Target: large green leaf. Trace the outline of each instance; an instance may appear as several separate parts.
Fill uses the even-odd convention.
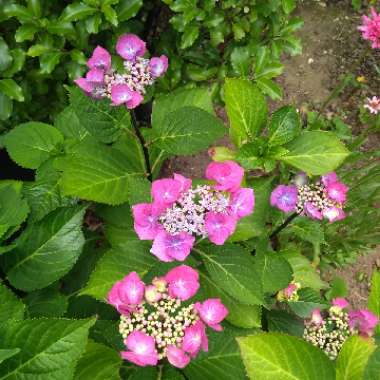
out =
[[[97,11],[97,9],[86,4],[81,2],[75,2],[72,4],[67,5],[65,9],[63,11],[60,17],[62,21],[76,21],[85,18],[90,15],[91,15]]]
[[[95,100],[83,94],[83,92],[78,88],[72,88],[70,91],[70,100],[71,106],[75,113],[80,123],[90,134],[103,143],[110,143],[115,141],[121,134],[123,130],[131,127],[131,119],[126,107],[112,107],[109,100]]]
[[[364,372],[363,380],[380,380],[380,347],[378,347],[372,354],[369,358],[365,369]]]
[[[266,315],[268,326],[268,330],[271,332],[280,332],[295,336],[302,337],[304,330],[304,322],[292,314],[289,313],[283,310],[270,310]]]
[[[5,360],[15,355],[20,352],[20,349],[18,348],[15,348],[11,349],[0,349],[0,364]]]
[[[375,349],[375,346],[371,340],[363,338],[359,336],[353,336],[347,339],[339,353],[336,363],[336,380],[362,380],[365,367],[370,356]]]
[[[0,322],[4,322],[11,319],[23,319],[24,313],[24,306],[23,302],[14,295],[11,290],[7,288],[4,284],[0,284],[0,302],[1,306],[0,311]]]
[[[0,365],[0,380],[20,380],[24,379],[33,380],[70,380],[73,376],[76,362],[86,347],[88,331],[90,327],[94,324],[95,320],[69,320],[49,319],[39,320],[14,321],[10,321],[0,326],[0,348],[21,348],[20,352],[8,359]]]
[[[125,21],[135,16],[141,7],[143,2],[142,0],[120,0],[116,9],[118,17],[119,22]]]
[[[25,101],[24,100],[23,92],[21,87],[12,79],[1,79],[0,82],[0,91],[6,95],[11,99],[21,102]]]
[[[17,245],[15,249],[3,255],[3,260],[4,266],[8,279],[12,285],[19,289],[29,291],[42,288],[47,286],[60,278],[70,270],[80,255],[84,242],[84,237],[81,229],[85,206],[58,209],[50,214],[40,222],[28,227],[17,241]]]
[[[305,341],[295,337],[277,333],[265,333],[237,339],[240,347],[248,375],[253,380],[267,380],[271,379],[282,380],[335,380],[335,370],[332,361],[320,350]]]
[[[67,106],[62,112],[58,114],[54,121],[54,126],[66,137],[81,141],[85,137],[89,134],[86,128],[83,126],[78,117],[73,106]]]
[[[157,261],[149,251],[152,242],[146,242],[131,238],[129,241],[106,252],[100,260],[91,276],[87,285],[80,294],[90,295],[100,300],[104,300],[108,292],[116,281],[120,280],[130,272],[135,271],[141,276],[145,275],[153,266],[157,264]]]
[[[65,158],[61,164],[61,168],[63,172],[62,178],[60,183],[63,194],[76,196],[88,200],[114,205],[124,203],[130,198],[133,187],[136,181],[142,181],[143,175],[138,159],[131,161],[126,154],[117,149],[92,142],[85,141],[78,145],[74,151]]]
[[[95,342],[89,341],[86,351],[77,364],[74,380],[119,380],[120,378],[119,371],[122,361],[118,352],[104,345]]]
[[[250,328],[261,327],[261,306],[257,305],[249,305],[241,303],[231,296],[214,281],[208,273],[199,270],[201,288],[207,298],[220,298],[222,302],[228,309],[228,314],[226,318],[230,323],[238,327],[245,328]]]
[[[197,88],[193,89],[179,89],[170,93],[160,97],[154,101],[153,106],[152,118],[151,121],[154,128],[158,128],[167,121],[165,120],[169,114],[183,107],[195,107],[200,108],[209,113],[214,114],[213,106],[211,96],[209,90],[206,88]]]
[[[254,137],[257,137],[260,132],[264,127],[267,119],[267,105],[264,97],[260,90],[251,82],[243,79],[226,79],[224,90],[225,90],[225,100],[227,112],[230,122],[230,136],[235,145],[239,147],[245,143],[252,141]]]
[[[190,106],[186,106],[178,109],[168,114],[165,118],[163,123],[157,125],[153,124],[153,140],[149,142],[171,154],[183,155],[187,155],[199,152],[207,148],[219,138],[223,136],[226,130],[221,120],[200,108]]]
[[[291,141],[301,132],[301,125],[299,116],[295,108],[291,106],[286,106],[279,109],[273,113],[271,121],[268,128],[269,136],[269,145],[272,146],[282,145]]]
[[[26,168],[35,169],[37,168],[53,154],[58,152],[58,147],[63,141],[63,137],[59,131],[53,127],[47,124],[36,122],[27,122],[29,123],[20,124],[9,132],[5,137],[5,146],[12,159],[19,165]]]
[[[350,153],[334,133],[322,131],[306,131],[284,147],[290,152],[278,158],[288,164],[293,166],[311,175],[320,175],[336,169],[345,159]]]
[[[368,300],[368,308],[380,318],[380,272],[378,271],[374,271],[372,275],[371,284],[371,288]],[[380,333],[380,327],[379,324],[376,328],[376,332]]]
[[[253,260],[251,254],[240,246],[232,244],[226,244],[220,247],[195,248],[194,250],[200,254],[205,264],[206,268],[214,282],[227,293],[244,304],[253,305],[259,305],[263,303],[263,292],[261,278],[259,271]]]
[[[297,315],[302,318],[306,318],[310,316],[313,310],[318,309],[324,309],[328,307],[328,305],[325,301],[321,299],[319,290],[317,291],[310,288],[302,288],[298,290],[299,300],[297,301],[289,301],[288,305],[293,312]]]
[[[190,363],[183,371],[188,379],[197,380],[203,379],[212,380],[244,380],[246,377],[243,364],[240,356],[239,349],[235,340],[236,332],[230,328],[226,328],[223,333],[219,333],[212,331],[207,332],[209,339],[209,351],[205,353],[201,353],[194,359]]]

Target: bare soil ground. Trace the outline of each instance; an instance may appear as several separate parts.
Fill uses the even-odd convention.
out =
[[[284,75],[280,77],[278,81],[284,89],[284,100],[273,105],[274,109],[284,104],[292,103],[304,112],[308,110],[317,110],[321,108],[332,92],[339,84],[344,75],[351,73],[356,77],[363,76],[368,86],[347,89],[336,99],[327,105],[323,113],[329,117],[338,115],[357,132],[362,127],[358,119],[358,105],[367,97],[380,94],[380,86],[379,75],[375,75],[373,68],[373,60],[380,61],[380,53],[376,57],[373,53],[365,58],[368,44],[362,40],[357,28],[361,21],[361,15],[353,10],[348,0],[342,1],[327,1],[305,0],[299,7],[297,13],[304,19],[305,25],[299,34],[303,42],[303,54],[295,57],[287,57],[284,61]],[[331,269],[322,275],[327,280],[331,280],[337,276],[345,278],[350,292],[349,298],[354,307],[365,307],[368,296],[368,285],[372,271],[380,262],[380,249],[372,254],[360,257],[354,265],[347,266],[343,269]],[[202,177],[209,160],[207,152],[202,153],[188,157],[180,157],[168,161],[163,171],[163,175],[168,175],[174,172],[178,172],[193,177]],[[371,136],[371,147],[380,145],[380,136]],[[223,110],[217,110],[221,119],[226,120]],[[220,145],[228,143],[228,139],[224,139]]]

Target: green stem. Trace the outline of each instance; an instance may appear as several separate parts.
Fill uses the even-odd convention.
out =
[[[293,213],[285,220],[283,224],[282,224],[273,231],[270,235],[270,239],[274,238],[274,237],[291,223],[299,214],[297,213]]]
[[[151,169],[152,173],[152,175],[155,171],[157,166],[160,162],[161,159],[164,154],[164,152],[162,149],[161,151],[155,160],[153,164]]]
[[[162,364],[158,366],[158,369],[157,380],[162,380],[163,370],[163,366]]]

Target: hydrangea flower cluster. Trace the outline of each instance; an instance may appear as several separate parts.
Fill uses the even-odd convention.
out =
[[[115,283],[108,295],[108,303],[114,306],[121,315],[119,329],[127,349],[121,353],[121,357],[139,366],[157,365],[160,360],[167,359],[174,367],[183,368],[199,354],[199,350],[208,351],[208,339],[206,333],[206,325],[217,332],[222,330],[221,323],[229,312],[219,299],[208,299],[203,302],[190,303],[186,302],[196,294],[199,288],[199,276],[197,271],[185,264],[172,269],[163,277],[154,278],[151,284],[145,285],[136,272],[132,272],[119,282]]]
[[[305,322],[305,327],[303,336],[305,340],[322,349],[330,359],[335,360],[339,352],[347,338],[353,335],[360,334],[361,336],[368,337],[372,336],[374,329],[379,322],[379,318],[369,311],[364,309],[358,310],[348,310],[350,305],[346,299],[342,298],[335,298],[332,302],[332,306],[326,312],[324,316],[319,309],[315,309],[312,313],[311,318]]]
[[[374,8],[371,8],[371,15],[369,16],[364,15],[362,19],[363,24],[357,28],[362,32],[363,39],[371,41],[371,46],[373,49],[380,48],[380,14],[378,14]]]
[[[377,115],[380,111],[380,100],[378,97],[374,96],[371,98],[367,98],[367,101],[365,105],[364,104],[364,108],[368,109],[370,113]]]
[[[168,67],[168,59],[166,56],[156,57],[149,59],[144,58],[146,51],[146,43],[137,36],[133,34],[125,34],[119,37],[116,46],[117,53],[124,59],[123,64],[123,68],[122,72],[114,70],[111,66],[111,56],[109,52],[100,46],[96,47],[91,57],[87,62],[89,69],[85,77],[79,78],[74,81],[86,94],[96,99],[109,98],[115,106],[125,104],[128,109],[132,109],[136,107],[143,101],[143,97],[146,91],[146,87],[152,85],[158,77],[162,76],[166,71]]]
[[[331,172],[321,177],[320,181],[313,183],[308,183],[307,177],[302,173],[296,177],[295,184],[289,185],[279,185],[272,192],[270,201],[271,205],[285,212],[295,212],[301,215],[305,215],[313,219],[320,220],[326,218],[331,222],[341,220],[345,218],[343,207],[346,201],[348,187],[339,180],[335,172]]]
[[[239,165],[232,161],[226,161],[222,163],[216,162],[209,164],[206,170],[206,178],[215,182],[209,185],[199,185],[192,188],[192,180],[175,173],[173,179],[161,179],[153,182],[151,191],[153,202],[133,205],[134,229],[141,240],[154,240],[151,251],[159,260],[166,262],[177,260],[184,261],[189,254],[195,242],[196,237],[207,238],[216,245],[222,245],[235,230],[237,223],[239,219],[252,213],[254,206],[254,189],[240,187],[245,172]]]
[[[298,290],[301,288],[301,284],[297,282],[292,281],[286,288],[281,290],[278,292],[276,297],[278,301],[282,302],[283,301],[287,302],[290,301],[298,301],[299,299]]]

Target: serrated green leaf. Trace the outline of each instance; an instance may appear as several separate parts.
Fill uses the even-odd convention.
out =
[[[12,79],[1,79],[0,82],[0,91],[6,95],[11,99],[21,102],[25,101],[24,100],[23,92],[21,87]]]
[[[120,0],[116,9],[118,16],[119,23],[127,20],[135,16],[141,7],[144,1],[140,0]]]
[[[318,245],[324,243],[325,239],[324,235],[324,231],[320,223],[314,220],[307,218],[302,218],[302,217],[294,220],[289,229],[285,232],[290,235],[294,235],[305,241],[307,241],[313,244]]]
[[[0,323],[5,322],[12,319],[19,320],[23,319],[25,306],[21,300],[9,289],[3,284],[0,284],[0,301],[1,305],[0,312]]]
[[[119,371],[122,361],[118,352],[104,345],[95,342],[89,341],[85,352],[78,362],[73,380],[119,380],[120,378]]]
[[[77,146],[74,151],[65,158],[61,165],[63,173],[60,183],[61,188],[64,195],[70,195],[79,197],[83,199],[95,201],[112,205],[116,205],[126,202],[130,197],[129,189],[133,187],[135,182],[141,180],[145,174],[141,172],[141,167],[138,161],[131,161],[128,156],[117,149],[102,145],[97,143],[85,141]]]
[[[52,72],[58,64],[63,54],[61,51],[51,51],[41,54],[39,59],[40,61],[40,70],[41,74],[48,74],[52,73]]]
[[[76,2],[66,6],[61,15],[60,18],[63,21],[77,21],[95,13],[97,9],[81,2]]]
[[[289,301],[288,305],[293,312],[298,316],[302,318],[309,318],[313,310],[318,309],[322,310],[328,307],[327,303],[321,299],[319,291],[316,291],[310,288],[302,288],[298,290],[299,301]]]
[[[50,380],[54,379],[65,380],[71,379],[75,370],[75,365],[78,359],[85,349],[89,328],[94,324],[95,320],[69,320],[49,319],[37,320],[11,321],[0,326],[0,347],[9,349],[16,348],[21,348],[20,352],[8,359],[0,365],[0,379],[9,380],[19,380],[23,379],[34,380]]]
[[[345,341],[339,353],[336,363],[336,374],[337,372],[336,380],[362,380],[365,367],[370,356],[375,349],[375,346],[371,340],[363,338],[359,336],[352,336]]]
[[[342,278],[340,277],[336,277],[331,281],[330,288],[326,293],[325,296],[327,300],[331,301],[335,298],[340,297],[344,298],[348,296],[348,292],[347,285],[346,281]]]
[[[224,90],[225,94],[226,109],[230,122],[230,136],[235,145],[239,147],[245,143],[253,140],[253,138],[257,136],[265,126],[267,115],[267,105],[264,97],[258,88],[249,81],[242,79],[226,79]]]
[[[237,245],[230,244],[226,244],[221,247],[216,247],[211,250],[206,248],[194,248],[194,251],[198,252],[201,256],[208,272],[215,283],[227,293],[242,303],[250,305],[259,305],[263,304],[263,291],[259,270],[255,264],[249,252]]]
[[[207,148],[216,140],[225,134],[225,128],[221,120],[207,112],[199,108],[193,107],[183,107],[167,115],[164,123],[157,126],[153,124],[154,136],[152,143],[168,153],[185,155],[194,154]]]
[[[20,352],[20,350],[19,348],[16,348],[12,349],[0,349],[0,364],[5,360],[15,355]]]
[[[59,131],[53,127],[47,124],[36,122],[28,122],[17,126],[6,135],[4,140],[6,148],[11,158],[19,165],[26,168],[36,169],[53,154],[57,151],[58,147],[63,141],[63,137]]]
[[[132,271],[136,271],[140,276],[144,276],[153,266],[157,264],[157,261],[149,251],[151,243],[131,238],[129,241],[106,252],[97,265],[87,285],[80,294],[93,296],[97,299],[104,301],[107,294],[115,282],[121,279],[127,274]]]
[[[198,37],[200,32],[199,27],[197,24],[188,24],[190,25],[186,25],[181,37],[181,43],[180,47],[184,50],[192,46]]]
[[[280,160],[301,170],[304,171],[310,175],[321,175],[334,170],[342,163],[349,154],[349,152],[340,140],[336,136],[334,133],[322,131],[306,131],[284,147],[290,151],[286,155],[279,157]]]
[[[368,300],[368,308],[380,318],[380,272],[378,271],[374,271],[372,275],[370,292]],[[376,328],[376,332],[380,333],[380,327],[379,324]]]
[[[304,324],[302,320],[295,316],[283,310],[270,310],[266,315],[268,326],[268,330],[271,332],[280,332],[296,336],[302,338],[304,330]]]
[[[28,291],[44,288],[60,278],[70,270],[80,255],[84,242],[83,234],[81,229],[83,217],[85,210],[84,206],[59,209],[50,214],[40,222],[30,226],[26,229],[17,241],[17,245],[15,249],[2,255],[2,257],[7,277],[11,284],[17,288]]]
[[[95,100],[83,94],[83,92],[78,88],[72,88],[70,91],[70,100],[71,106],[74,111],[75,112],[80,124],[94,137],[101,142],[106,143],[110,143],[116,141],[121,134],[123,129],[128,129],[131,125],[130,115],[125,107],[111,107],[109,100]]]
[[[364,371],[363,380],[380,380],[380,347],[378,347],[372,354],[371,356],[370,356]]]
[[[89,133],[80,122],[78,117],[73,107],[71,106],[65,108],[62,112],[58,114],[54,121],[54,125],[64,136],[68,138],[72,138],[79,141],[83,140]]]
[[[235,47],[232,52],[230,58],[232,67],[236,75],[245,77],[248,76],[249,72],[250,64],[251,64],[250,59],[251,59],[250,54],[247,48],[245,47]]]
[[[31,40],[33,40],[35,34],[38,30],[38,29],[35,25],[31,24],[23,24],[16,30],[15,37],[16,42],[20,43],[24,41]]]
[[[281,100],[283,96],[283,92],[281,87],[276,83],[272,80],[266,77],[261,77],[256,80],[256,83],[258,87],[264,94],[269,95],[271,99],[276,100]]]
[[[113,25],[113,26],[117,26],[118,24],[118,16],[116,12],[110,5],[106,4],[104,4],[101,9],[107,21]]]
[[[269,136],[269,140],[268,142],[270,146],[276,146],[285,144],[291,141],[300,134],[301,130],[301,125],[299,116],[295,108],[291,106],[286,106],[279,109],[273,113],[271,121],[268,128]]]
[[[277,333],[265,333],[237,339],[239,344],[248,375],[253,380],[266,380],[275,378],[277,380],[335,380],[335,370],[332,361],[320,350],[305,341],[295,337]]]

